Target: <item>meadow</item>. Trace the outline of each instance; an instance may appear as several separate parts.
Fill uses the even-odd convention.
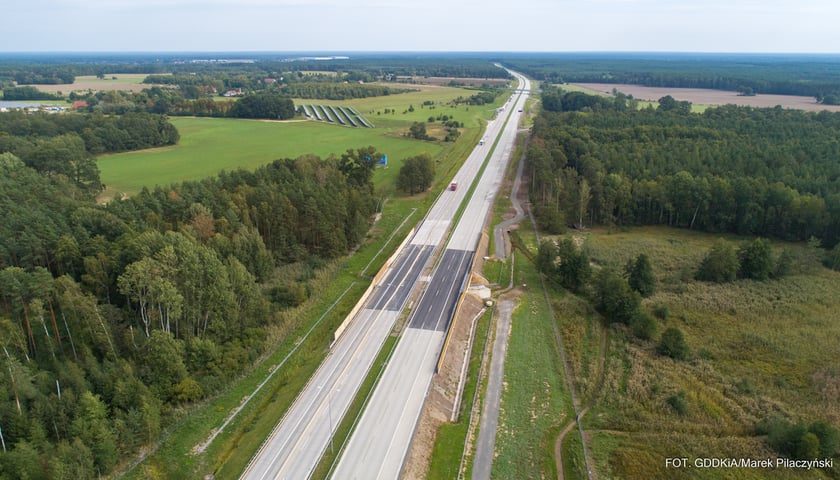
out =
[[[300,119],[282,122],[214,118],[172,117],[172,121],[182,136],[177,146],[102,156],[98,160],[102,181],[107,186],[102,196],[103,200],[135,193],[145,186],[167,185],[178,181],[203,179],[224,170],[241,168],[253,169],[279,158],[294,158],[307,153],[325,157],[331,154],[339,155],[348,149],[372,145],[389,157],[389,168],[376,176],[385,178],[375,180],[378,185],[391,184],[402,159],[422,153],[428,153],[439,162],[447,162],[451,152],[463,150],[465,144],[474,145],[483,124],[482,119],[490,118],[494,112],[493,106],[476,107],[447,105],[455,97],[472,95],[472,91],[457,88],[431,86],[416,92],[357,100],[331,101],[331,104],[354,107],[375,125],[374,129],[351,128]],[[448,143],[410,139],[404,135],[413,121],[424,122],[441,113],[466,124],[458,141]],[[431,123],[426,131],[437,138],[443,137]],[[314,103],[310,100],[297,100],[296,103]],[[496,103],[503,102],[506,97],[502,95]]]
[[[555,294],[554,303],[578,391],[594,405],[583,422],[599,476],[606,478],[719,478],[724,472],[717,469],[682,471],[665,468],[665,457],[775,458],[776,454],[754,430],[759,421],[777,416],[808,424],[819,419],[840,425],[840,372],[836,369],[840,351],[840,274],[819,266],[807,245],[774,243],[775,252],[787,247],[796,255],[798,272],[780,279],[762,282],[743,280],[721,285],[695,281],[692,274],[716,236],[682,230],[662,228],[636,228],[620,233],[597,228],[581,236],[595,268],[610,265],[620,268],[641,252],[648,254],[657,276],[658,291],[643,302],[643,310],[666,312],[658,321],[659,332],[674,325],[684,332],[692,353],[687,361],[676,361],[656,354],[656,341],[639,341],[622,327],[610,326],[603,386],[596,382],[594,365],[598,357],[597,336],[603,321],[588,303],[575,296]],[[725,472],[735,478],[811,478],[819,472],[788,469],[737,469]],[[686,406],[681,412],[671,405],[673,396],[683,397]],[[819,473],[837,478],[840,470]]]

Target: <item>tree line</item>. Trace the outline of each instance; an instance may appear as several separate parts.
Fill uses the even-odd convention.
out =
[[[498,96],[502,93],[502,90],[497,88],[488,88],[467,97],[459,96],[451,102],[456,105],[462,104],[473,105],[484,105],[493,103]]]
[[[23,86],[19,87],[9,87],[3,88],[3,100],[8,101],[33,100],[63,100],[62,96],[49,93],[38,90],[36,87],[28,86]]]
[[[218,101],[208,97],[190,99],[185,97],[180,90],[157,87],[153,87],[139,92],[116,91],[94,92],[82,95],[73,93],[71,99],[88,103],[80,110],[93,113],[123,115],[130,113],[150,113],[160,115],[279,119],[289,119],[295,115],[294,103],[290,98],[277,92],[261,91],[246,95],[234,101]]]
[[[530,197],[542,228],[558,232],[569,226],[582,227],[592,224],[613,225],[643,225],[662,224],[684,228],[795,240],[819,239],[827,248],[840,243],[840,185],[834,180],[840,177],[840,147],[835,140],[840,130],[840,114],[827,112],[813,113],[792,110],[727,106],[707,109],[703,114],[690,114],[690,109],[666,97],[660,100],[658,108],[632,109],[617,100],[566,101],[584,94],[562,93],[560,101],[551,100],[535,122],[528,157]],[[564,105],[579,105],[580,111],[568,111]]]
[[[82,194],[93,196],[102,190],[98,169],[94,156],[103,153],[117,152],[176,144],[180,135],[164,116],[142,113],[132,113],[117,117],[101,115],[26,113],[13,111],[0,113],[0,152],[10,152],[28,166],[45,175],[59,175],[67,178]]]
[[[835,99],[840,92],[840,68],[834,57],[821,55],[743,54],[674,54],[640,53],[622,54],[601,53],[579,54],[569,53],[565,54],[530,54],[504,58],[505,64],[536,79],[554,83],[600,83],[631,84],[660,87],[699,88],[767,94],[799,95],[816,97],[820,101]]]
[[[315,269],[330,259],[345,255],[365,238],[374,208],[371,158],[380,158],[374,147],[364,147],[325,159],[312,156],[279,160],[254,171],[235,170],[204,180],[145,190],[132,198],[102,206],[75,194],[76,188],[66,177],[38,172],[10,153],[0,154],[0,210],[4,219],[0,228],[0,425],[7,451],[0,453],[0,478],[91,478],[108,474],[122,455],[134,453],[174,421],[180,407],[217,392],[263,352],[267,328],[281,321],[280,311],[297,301],[290,293],[307,295],[306,277],[291,279],[277,277],[276,268],[295,263]]]
[[[384,96],[408,92],[410,89],[395,89],[387,86],[352,83],[338,83],[309,82],[305,83],[290,83],[280,87],[281,91],[287,96],[298,98],[340,100]]]

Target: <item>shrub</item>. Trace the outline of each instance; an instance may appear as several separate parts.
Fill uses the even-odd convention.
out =
[[[830,457],[836,454],[840,448],[840,431],[824,421],[817,421],[807,427],[803,423],[793,424],[783,419],[777,417],[764,420],[755,427],[758,434],[767,434],[767,444],[783,456],[798,459],[810,459],[818,457]]]
[[[678,394],[670,396],[666,401],[668,405],[672,407],[679,415],[686,415],[689,410],[689,405],[684,391],[680,391]]]
[[[595,281],[595,292],[596,308],[612,323],[617,322],[629,325],[637,314],[641,301],[640,295],[631,289],[628,281],[612,269],[604,268],[598,272]]]
[[[670,314],[669,307],[664,304],[659,304],[654,307],[653,314],[656,318],[663,320],[667,320]]]
[[[780,278],[788,275],[794,272],[794,268],[796,261],[796,256],[790,249],[786,248],[780,254],[775,263],[774,271],[770,274],[772,278]]]
[[[828,268],[840,271],[840,243],[837,243],[831,251],[826,254],[823,260],[823,264]]]
[[[651,266],[648,256],[642,252],[634,261],[629,262],[625,270],[628,277],[628,282],[632,289],[638,292],[643,297],[648,297],[654,293],[656,288],[656,279]]]
[[[754,388],[751,381],[747,378],[743,378],[743,379],[736,383],[735,386],[740,393],[749,394],[754,393]]]
[[[697,280],[721,283],[730,282],[734,280],[738,272],[739,264],[738,257],[733,247],[726,240],[719,239],[711,248],[700,264],[696,276]]]
[[[819,455],[822,457],[831,457],[839,453],[840,453],[840,430],[821,420],[815,422],[809,427],[809,431],[816,435],[819,441]]]
[[[661,354],[679,360],[684,360],[688,358],[689,353],[689,349],[684,337],[683,332],[678,328],[674,327],[670,327],[663,332],[657,351]]]
[[[757,280],[767,280],[773,271],[774,262],[773,262],[771,246],[769,240],[761,238],[757,238],[750,242],[742,245],[738,252],[738,256],[740,261],[739,274],[742,277]]]
[[[657,330],[657,320],[648,314],[640,311],[634,317],[631,323],[633,334],[637,337],[643,340],[649,340],[656,336]]]
[[[196,401],[202,398],[203,392],[199,384],[194,379],[187,377],[173,387],[173,391],[176,401],[183,403],[188,403]]]

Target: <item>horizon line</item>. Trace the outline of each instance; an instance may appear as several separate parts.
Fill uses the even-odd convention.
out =
[[[325,55],[358,54],[478,54],[486,55],[491,54],[673,54],[696,55],[813,55],[840,56],[840,52],[800,51],[722,51],[680,50],[326,50],[315,49],[311,50],[54,50],[10,51],[0,50],[0,55],[77,55],[81,54],[96,55],[151,54],[204,54],[225,55],[248,54],[261,55],[282,54],[286,55],[315,54]]]

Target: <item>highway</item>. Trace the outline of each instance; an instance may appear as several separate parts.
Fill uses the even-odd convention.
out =
[[[386,370],[386,377],[400,351],[415,345],[425,345],[425,352],[410,385],[396,384],[393,388],[410,390],[407,401],[413,404],[409,413],[393,411],[381,417],[396,418],[400,441],[407,445],[417,420],[412,411],[419,412],[431,375],[427,373],[430,360],[432,371],[461,286],[489,207],[483,209],[470,205],[452,238],[439,264],[449,266],[436,269],[431,280],[421,277],[449,232],[455,213],[465,197],[504,121],[504,115],[489,123],[485,136],[488,140],[474,150],[454,178],[462,188],[442,192],[412,237],[385,272],[366,304],[335,343],[328,355],[248,465],[240,478],[249,480],[300,479],[309,478],[324,452],[339,447],[332,443],[333,432],[342,419],[411,293],[419,283],[429,285],[414,311],[428,308],[426,315],[412,317]],[[493,167],[494,162],[506,163],[515,136],[518,114],[514,114],[474,195],[490,201],[504,171],[504,165]],[[479,225],[470,242],[468,233],[458,233],[464,223]],[[396,473],[390,474],[394,469],[382,470],[386,476],[380,478],[397,478],[405,448],[401,452]],[[379,415],[370,405],[362,416]],[[366,476],[345,476],[336,474],[336,478],[377,478]],[[378,395],[386,381],[384,376],[374,396]],[[482,188],[488,175],[496,179]],[[345,453],[338,467],[348,465]],[[509,145],[503,149],[503,139],[509,136]],[[472,248],[459,248],[459,244],[472,244]],[[504,109],[515,109],[511,100]],[[527,81],[520,77],[520,84],[527,88]],[[496,160],[504,150],[508,156]],[[355,447],[351,439],[347,451]],[[475,213],[480,219],[470,218]],[[438,273],[451,270],[451,274]]]
[[[465,285],[471,261],[500,183],[513,150],[520,117],[519,110],[523,109],[530,87],[526,78],[517,75],[524,92],[504,106],[510,113],[508,123],[498,137],[498,144],[463,213],[420,300],[412,310],[408,328],[404,332],[332,475],[333,479],[395,479],[399,477],[411,442],[445,337],[459,297]],[[495,127],[500,128],[505,119],[501,115]]]

